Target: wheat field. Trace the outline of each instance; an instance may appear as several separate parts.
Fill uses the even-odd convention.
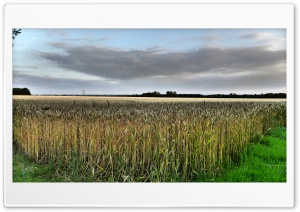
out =
[[[210,99],[122,97],[49,97],[45,96],[19,97],[14,96],[13,103],[13,141],[20,151],[39,163],[52,163],[56,165],[58,174],[69,172],[66,181],[117,182],[191,182],[204,176],[215,176],[222,172],[228,164],[238,162],[239,156],[249,145],[257,135],[262,135],[272,128],[286,124],[286,102],[282,100],[229,99]]]

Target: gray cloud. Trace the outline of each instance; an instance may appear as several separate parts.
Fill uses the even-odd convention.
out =
[[[269,51],[264,47],[238,48],[202,48],[197,51],[183,52],[176,52],[162,53],[156,49],[138,50],[131,50],[127,51],[116,49],[111,49],[94,46],[87,46],[73,47],[63,43],[53,43],[53,45],[64,50],[64,54],[49,52],[37,52],[38,57],[53,62],[57,67],[88,74],[94,76],[98,76],[110,79],[126,80],[152,77],[157,75],[162,76],[175,76],[183,73],[192,74],[223,73],[221,74],[251,72],[253,73],[257,71],[266,73],[270,67],[279,64],[285,64],[286,58],[286,50]],[[286,71],[277,69],[276,71]]]
[[[194,77],[176,76],[164,78],[159,78],[142,81],[134,81],[133,84],[138,88],[142,88],[142,92],[145,92],[157,90],[163,93],[169,90],[174,90],[178,93],[192,93],[213,94],[219,93],[223,94],[232,92],[242,94],[247,93],[251,94],[255,93],[280,92],[284,92],[286,87],[286,77],[284,72],[274,72],[274,74],[262,73],[251,74],[243,75],[228,75],[224,76],[220,74],[212,75],[206,75],[198,77]],[[275,68],[269,71],[273,71]]]
[[[248,75],[226,76],[225,77],[220,75],[212,76],[206,76],[198,78],[187,80],[182,80],[180,84],[183,87],[189,86],[198,90],[206,92],[221,93],[228,93],[232,92],[239,93],[251,93],[270,92],[277,89],[276,93],[281,91],[279,90],[286,87],[286,77],[285,73],[281,72],[274,72],[273,74],[263,73],[259,73]]]
[[[109,39],[107,38],[101,38],[97,39],[87,38],[69,38],[67,39],[61,39],[64,41],[86,41],[90,42],[105,41]]]
[[[278,37],[273,37],[275,36],[270,33],[259,32],[257,33],[249,33],[241,35],[240,38],[244,39],[257,40],[272,40],[277,38]]]
[[[88,80],[84,79],[64,78],[53,77],[46,75],[39,75],[39,76],[26,72],[15,70],[13,70],[13,86],[18,87],[26,87],[30,89],[33,94],[45,93],[49,93],[51,94],[55,93],[60,94],[81,94],[83,89],[87,91],[87,93],[106,94],[110,92],[114,92],[114,84],[109,80]]]
[[[195,41],[195,40],[204,42],[205,43],[217,41],[221,40],[221,37],[213,33],[210,34],[206,35],[204,35],[194,36],[186,38],[181,38],[173,41],[173,43],[180,42],[184,42]]]
[[[40,69],[38,67],[34,66],[14,66],[14,68],[23,68],[36,69]]]
[[[22,87],[29,87],[33,94],[42,93],[73,94],[81,94],[82,90],[86,90],[86,93],[95,94],[137,94],[157,90],[162,93],[164,93],[168,90],[175,90],[179,93],[200,93],[204,94],[221,93],[256,93],[279,92],[283,92],[286,87],[286,80],[285,65],[279,66],[281,65],[275,65],[268,68],[267,71],[258,70],[254,73],[250,72],[238,73],[229,73],[225,75],[220,73],[214,74],[209,73],[202,75],[197,75],[193,76],[185,74],[174,75],[166,77],[150,77],[145,80],[135,79],[129,79],[115,84],[115,81],[105,80],[98,80],[50,77],[46,75],[38,76],[27,72],[14,70],[13,73],[14,85],[18,85]]]
[[[244,34],[240,36],[240,38],[245,40],[253,42],[254,41],[258,44],[256,45],[265,46],[266,46],[268,50],[274,51],[272,50],[286,49],[286,39],[285,37],[275,36],[270,33],[250,33],[248,34]]]
[[[260,39],[261,38],[261,34],[259,33],[250,33],[252,34],[247,34],[241,35],[241,37],[239,38],[246,39]]]
[[[69,30],[67,29],[58,29],[55,28],[51,29],[46,29],[46,31],[49,36],[54,36],[52,35],[58,36],[56,35],[61,36],[63,37],[68,35],[69,34]]]
[[[64,42],[48,42],[47,44],[53,47],[63,49],[71,47],[73,45],[68,44],[70,43]]]

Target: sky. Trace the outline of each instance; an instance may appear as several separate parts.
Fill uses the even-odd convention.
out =
[[[70,94],[79,95],[84,94],[139,94],[156,91],[164,94],[168,91],[175,91],[182,94],[227,94],[231,93],[244,94],[279,93],[286,93],[286,29],[280,29],[22,29],[21,33],[13,41],[13,87],[28,88],[32,94]]]

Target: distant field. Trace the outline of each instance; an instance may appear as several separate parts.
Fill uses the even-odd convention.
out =
[[[141,102],[204,102],[202,101],[211,102],[224,102],[228,101],[241,102],[267,102],[265,101],[272,102],[277,102],[286,101],[286,99],[267,99],[259,98],[255,99],[251,98],[171,98],[165,97],[167,98],[159,97],[126,97],[104,96],[52,96],[25,96],[19,95],[21,96],[13,96],[13,99],[36,100],[78,100],[105,101],[120,101]]]

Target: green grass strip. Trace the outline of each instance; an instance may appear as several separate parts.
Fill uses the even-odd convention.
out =
[[[30,159],[26,155],[19,153],[14,153],[13,156],[13,182],[56,182],[60,180],[54,176],[55,170],[53,165],[51,164],[39,164],[35,162]]]
[[[265,136],[260,139],[255,143],[251,145],[249,149],[244,152],[241,156],[241,160],[240,164],[236,165],[232,165],[225,171],[223,175],[216,178],[214,182],[286,182],[286,129],[281,127],[269,131],[266,136]]]

